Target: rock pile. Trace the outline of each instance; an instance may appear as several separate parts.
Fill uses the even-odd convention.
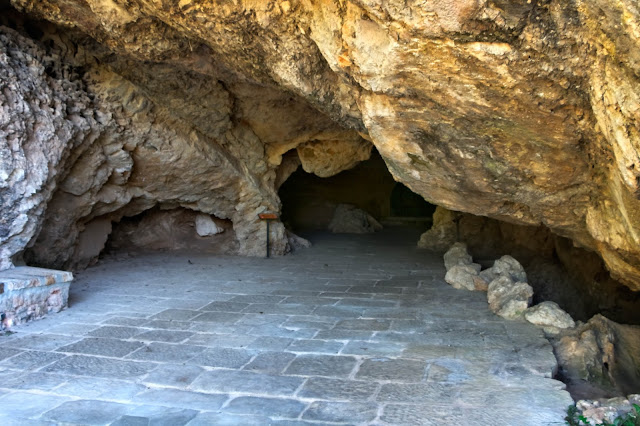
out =
[[[577,415],[583,416],[590,425],[619,424],[615,422],[617,418],[626,416],[630,413],[634,413],[638,417],[640,414],[640,410],[636,407],[640,406],[640,394],[632,394],[625,398],[621,397],[599,400],[580,400],[576,403]]]
[[[559,363],[561,376],[570,389],[574,398],[634,394],[626,398],[617,398],[600,401],[579,401],[576,408],[596,426],[606,421],[612,423],[615,418],[632,410],[634,404],[640,402],[639,396],[635,395],[640,378],[640,371],[636,368],[640,363],[640,326],[618,324],[600,315],[595,315],[587,323],[575,322],[571,316],[552,301],[546,301],[534,306],[530,306],[534,290],[527,283],[527,276],[521,264],[511,256],[504,256],[494,262],[492,267],[484,270],[473,262],[465,244],[457,242],[444,254],[444,262],[447,270],[445,281],[454,287],[460,289],[487,291],[489,309],[499,316],[511,320],[525,320],[542,329],[554,347],[554,352]]]
[[[507,319],[524,319],[541,328],[548,334],[558,334],[560,330],[572,328],[576,325],[573,319],[554,302],[544,302],[534,307],[530,307],[533,294],[533,289],[527,282],[526,272],[520,263],[511,256],[506,255],[496,260],[491,268],[481,270],[481,265],[474,263],[464,243],[456,242],[444,255],[444,261],[447,272],[444,280],[455,288],[468,290],[487,291],[489,307],[496,314]]]

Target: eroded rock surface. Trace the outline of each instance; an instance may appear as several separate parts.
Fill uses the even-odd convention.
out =
[[[637,291],[640,287],[640,158],[638,154],[640,127],[640,12],[633,0],[531,1],[337,2],[242,1],[220,4],[203,0],[122,2],[90,0],[11,0],[11,4],[31,18],[48,20],[33,36],[46,42],[54,61],[81,67],[81,75],[51,78],[40,73],[11,77],[23,86],[15,93],[34,98],[50,92],[52,101],[69,95],[47,87],[55,81],[85,81],[89,101],[80,101],[82,113],[73,113],[73,106],[49,119],[51,134],[67,129],[45,163],[56,178],[42,171],[37,193],[42,200],[27,201],[24,215],[7,215],[13,249],[3,239],[3,268],[8,266],[7,257],[28,243],[41,227],[46,230],[32,248],[34,259],[53,265],[67,263],[82,226],[99,215],[134,215],[159,203],[171,203],[233,221],[243,253],[254,253],[260,245],[255,213],[262,208],[279,210],[274,181],[283,154],[297,147],[309,169],[325,175],[335,172],[324,160],[309,167],[308,153],[319,159],[329,154],[331,141],[368,140],[378,149],[395,178],[433,203],[452,209],[529,225],[544,224],[555,232],[599,253],[615,276]],[[69,181],[54,196],[42,225],[45,204],[64,174]],[[8,198],[27,200],[29,191],[17,187]],[[84,154],[78,152],[63,162],[72,144],[82,145]],[[283,229],[275,240],[283,253],[286,245]],[[36,145],[56,138],[40,134]],[[29,59],[12,68],[31,69]],[[54,258],[44,253],[43,246],[53,247]],[[339,170],[353,163],[341,158]],[[73,184],[73,176],[91,176]],[[17,153],[32,142],[21,141]]]

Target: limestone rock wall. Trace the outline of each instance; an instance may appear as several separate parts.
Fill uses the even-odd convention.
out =
[[[175,202],[194,209],[194,199],[203,193],[166,185],[193,167],[175,160],[164,163],[158,159],[169,145],[179,152],[199,150],[222,160],[242,183],[236,199],[230,194],[239,189],[232,184],[216,189],[217,197],[236,204],[232,213],[227,207],[202,207],[220,217],[230,217],[239,231],[239,242],[251,253],[250,237],[258,227],[248,219],[260,205],[278,206],[272,183],[283,154],[306,143],[326,154],[322,141],[353,141],[358,136],[375,144],[395,178],[436,205],[525,225],[544,224],[556,233],[600,254],[615,277],[640,290],[639,138],[640,116],[640,12],[635,1],[577,0],[437,0],[430,2],[363,0],[324,0],[211,2],[206,0],[67,0],[10,0],[16,8],[30,17],[47,20],[59,26],[53,39],[68,40],[63,60],[118,76],[136,89],[112,93],[111,104],[127,103],[130,92],[149,102],[149,106],[122,116],[151,134],[173,135],[155,151],[135,143],[132,178],[137,182],[126,214],[155,202]],[[323,162],[309,168],[324,174],[335,173]],[[302,161],[313,150],[300,149]],[[171,164],[176,171],[150,165]],[[188,186],[203,185],[195,176]],[[164,172],[170,177],[159,187]]]

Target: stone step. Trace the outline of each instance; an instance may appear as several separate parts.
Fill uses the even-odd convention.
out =
[[[0,272],[0,313],[11,319],[14,324],[18,324],[42,317],[50,313],[58,312],[67,306],[70,282],[74,279],[72,272],[25,266],[20,266]]]

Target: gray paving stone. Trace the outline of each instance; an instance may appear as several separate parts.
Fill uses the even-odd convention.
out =
[[[391,356],[402,353],[406,345],[394,342],[375,342],[355,340],[347,343],[340,353],[342,354],[372,356]]]
[[[36,369],[45,366],[65,357],[66,355],[47,352],[33,351],[25,351],[16,356],[4,360],[0,362],[0,367],[6,367],[15,369],[28,370]]]
[[[220,426],[262,426],[274,424],[270,418],[265,416],[241,415],[229,413],[199,413],[195,418],[188,423],[187,426],[209,426],[213,425]]]
[[[110,426],[149,426],[149,418],[140,416],[122,415],[124,416],[119,417],[116,421],[110,424]]]
[[[159,313],[152,316],[150,319],[155,320],[185,321],[188,321],[194,318],[202,312],[194,310],[178,309],[166,309]]]
[[[292,304],[315,305],[317,306],[322,305],[333,305],[337,303],[337,300],[334,298],[323,297],[313,296],[289,296],[281,303]]]
[[[277,314],[286,315],[307,315],[312,313],[316,307],[315,305],[294,304],[286,304],[256,303],[257,304],[252,304],[243,310],[243,313]]]
[[[247,346],[256,340],[256,336],[237,334],[222,334],[198,333],[189,338],[185,343],[213,347],[221,347],[242,348]]]
[[[303,339],[293,341],[287,350],[294,352],[305,352],[322,353],[335,354],[339,353],[345,343],[334,341],[329,340],[327,341],[323,340]]]
[[[224,411],[236,414],[265,415],[282,418],[297,418],[300,414],[306,408],[307,404],[293,399],[250,397],[239,397],[230,401],[228,405],[224,408]]]
[[[15,378],[11,379],[4,383],[4,385],[13,389],[30,390],[38,390],[49,391],[66,382],[68,378],[65,376],[40,372],[33,372],[35,373],[22,374]]]
[[[390,402],[401,403],[432,404],[449,404],[453,405],[456,400],[460,398],[461,392],[461,387],[453,384],[434,383],[412,383],[408,384],[392,383],[383,384],[376,398],[376,400],[382,403]]]
[[[116,339],[104,338],[86,338],[78,342],[57,349],[58,352],[77,353],[106,356],[111,357],[117,357],[121,358],[145,345],[140,342],[125,341]]]
[[[273,325],[277,326],[282,324],[286,321],[292,317],[288,315],[277,315],[254,313],[246,314],[243,318],[239,320],[237,324],[248,325],[252,326]]]
[[[192,321],[211,322],[219,324],[232,324],[241,319],[243,316],[242,314],[222,312],[204,312],[199,315],[195,317]]]
[[[52,410],[51,401],[37,401],[52,395],[68,398],[121,403],[127,409],[111,422],[118,424],[212,424],[300,426],[314,424],[349,424],[396,425],[425,424],[478,426],[487,424],[524,425],[561,424],[570,399],[561,383],[543,377],[553,370],[551,350],[541,332],[530,325],[504,321],[487,310],[485,294],[459,291],[445,284],[441,257],[412,249],[415,240],[392,246],[380,243],[382,234],[395,236],[395,229],[368,236],[316,235],[313,248],[283,258],[259,259],[192,253],[146,254],[117,263],[106,260],[80,275],[72,287],[72,307],[50,318],[16,327],[17,334],[0,336],[0,383],[7,387],[0,391],[0,424],[34,425],[63,423],[15,415],[7,418],[2,400],[16,392],[29,395],[29,403]],[[45,355],[21,360],[23,367],[37,368],[51,356],[63,356],[55,350],[63,346],[78,353],[55,361],[36,372],[18,371],[3,364],[20,357],[19,351],[35,351]],[[314,405],[303,411],[293,410],[284,417],[278,406],[285,400]],[[153,354],[142,354],[143,347],[125,354],[128,345],[135,344],[142,333]],[[201,355],[204,367],[187,361]],[[219,412],[227,408],[255,414]],[[131,360],[135,353],[152,361]],[[228,394],[232,400],[221,404]]]
[[[136,335],[135,338],[136,339],[144,341],[156,342],[175,343],[179,343],[184,341],[194,335],[194,332],[189,331],[169,330],[151,330]]]
[[[3,360],[14,356],[23,352],[22,350],[9,348],[5,347],[0,347],[0,360]]]
[[[248,363],[255,354],[255,352],[243,349],[229,348],[207,348],[188,361],[191,364],[203,366],[226,368],[233,368],[238,369]]]
[[[86,399],[90,398],[103,399],[107,399],[120,402],[129,400],[135,395],[145,390],[144,386],[125,380],[109,379],[93,377],[76,377],[62,376],[68,381],[55,389],[56,394]]]
[[[133,397],[132,402],[143,404],[169,406],[208,411],[214,411],[220,409],[225,402],[230,398],[226,395],[222,394],[209,394],[179,390],[171,389],[151,389]]]
[[[359,318],[364,312],[364,308],[351,306],[320,306],[315,309],[313,313],[318,316],[323,316],[337,319],[352,318]]]
[[[159,329],[168,330],[188,330],[192,327],[193,323],[186,321],[160,320],[149,320],[151,321],[142,322],[140,326],[147,328]]]
[[[257,355],[250,363],[244,366],[243,370],[271,374],[281,374],[283,371],[296,356],[297,355],[287,352],[262,352]]]
[[[103,322],[103,324],[114,326],[136,326],[140,325],[143,321],[139,318],[134,318],[122,316],[117,316],[119,317],[110,318]],[[94,325],[94,331],[97,329]]]
[[[356,364],[356,359],[352,357],[342,356],[318,355],[310,355],[299,355],[289,366],[285,371],[285,374],[291,375],[314,376],[339,377],[348,377]]]
[[[427,364],[421,361],[401,359],[379,358],[374,359],[368,359],[364,360],[356,374],[356,379],[368,380],[386,380],[404,382],[419,382],[425,380],[427,372],[426,370]]]
[[[320,330],[315,336],[316,339],[323,340],[336,340],[343,341],[354,340],[365,341],[371,339],[375,333],[370,331],[354,330],[333,329],[331,330]]]
[[[298,392],[297,396],[304,398],[327,400],[350,401],[364,401],[368,399],[375,393],[378,388],[378,383],[370,381],[361,381],[349,380],[331,379],[319,377],[311,377],[305,383],[302,389]]]
[[[239,303],[256,304],[276,304],[284,300],[285,298],[284,296],[272,295],[238,295],[230,299],[229,302]]]
[[[208,304],[200,309],[202,311],[213,311],[232,312],[236,312],[236,313],[240,312],[244,309],[249,306],[249,303],[244,303],[228,301],[215,301]]]
[[[375,331],[379,331],[388,330],[390,326],[391,322],[387,320],[373,319],[349,319],[347,320],[343,320],[338,322],[334,328],[344,330],[352,330]]]
[[[183,425],[195,418],[198,413],[197,410],[170,407],[147,405],[142,405],[138,406],[132,405],[126,415],[120,417],[117,421],[133,417],[138,418],[146,418],[150,426],[168,426]]]
[[[494,417],[486,423],[475,423],[463,414],[460,409],[453,409],[449,406],[428,405],[424,404],[388,404],[383,409],[383,413],[380,418],[385,424],[402,425],[429,425],[427,426],[454,425],[476,426],[497,424],[504,425],[511,425],[516,426],[524,423],[504,423],[504,419],[500,419],[496,418],[494,409]]]
[[[360,423],[373,421],[377,417],[378,409],[378,405],[374,403],[344,402],[333,402],[315,401],[305,412],[302,417],[303,419],[310,420],[328,422],[345,422]]]
[[[182,364],[165,364],[160,366],[148,374],[144,381],[146,383],[157,385],[174,387],[179,388],[185,388],[199,375],[205,370],[199,366]]]
[[[293,339],[304,339],[313,338],[319,331],[315,329],[302,329],[292,328],[292,329],[281,327],[275,325],[267,324],[268,325],[257,326],[253,327],[249,333],[258,336],[271,336],[288,338]]]
[[[148,361],[167,362],[186,362],[192,358],[205,350],[205,347],[199,346],[180,344],[161,343],[153,342],[141,348],[127,356],[127,359]]]
[[[73,323],[60,323],[48,329],[49,333],[64,335],[83,336],[94,330],[100,326],[95,324]]]
[[[190,388],[195,391],[219,393],[235,392],[242,393],[258,393],[273,396],[291,396],[300,386],[303,382],[303,378],[278,376],[242,371],[215,370],[205,372],[195,379]]]
[[[52,421],[58,423],[85,424],[99,425],[100,424],[108,424],[116,420],[128,411],[130,407],[127,405],[109,402],[90,400],[78,400],[66,402],[42,415],[43,419]]]
[[[137,328],[133,327],[117,326],[103,326],[88,333],[89,336],[122,339],[127,339],[132,337],[138,334],[144,330]]]
[[[58,361],[44,369],[45,372],[51,372],[65,374],[71,374],[81,376],[90,376],[111,378],[115,377],[120,378],[132,378],[144,375],[155,367],[155,364],[141,362],[125,361],[91,356],[77,355],[72,355]]]
[[[42,351],[48,351],[57,349],[57,348],[74,342],[80,340],[80,337],[49,334],[33,334],[6,341],[6,346],[14,348],[35,350]]]
[[[328,319],[326,317],[300,316],[293,316],[283,323],[281,327],[290,328],[301,328],[323,330],[327,330],[333,328],[334,322],[333,320],[323,321]],[[306,319],[299,319],[304,318]]]
[[[0,398],[0,413],[10,413],[11,417],[18,418],[33,419],[38,417],[43,413],[64,403],[70,400],[69,398],[46,395],[37,395],[30,393],[19,391],[11,393]]]
[[[248,349],[255,349],[267,351],[277,351],[286,349],[291,343],[294,340],[290,338],[271,336],[260,336],[255,339],[252,343],[247,346]]]
[[[346,306],[350,306],[363,308],[374,307],[390,307],[397,306],[397,302],[389,300],[381,300],[367,299],[357,298],[344,298],[338,301],[335,307]]]

